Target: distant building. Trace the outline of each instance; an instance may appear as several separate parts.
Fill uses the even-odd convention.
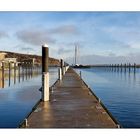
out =
[[[5,58],[0,61],[3,62],[4,62],[6,67],[7,67],[9,62],[11,62],[11,66],[13,67],[15,65],[13,64],[17,62],[17,58]],[[2,65],[2,63],[0,63],[0,68]]]
[[[0,61],[3,61],[4,60],[7,53],[0,53]]]
[[[24,59],[20,62],[29,62],[33,64],[33,65],[37,63],[35,58],[32,58],[28,59]]]
[[[17,62],[17,58],[6,58],[5,57],[4,62],[11,62],[16,63]]]

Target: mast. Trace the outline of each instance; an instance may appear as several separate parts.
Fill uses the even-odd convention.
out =
[[[78,58],[77,60],[78,56],[78,47],[75,43],[75,65],[77,64]]]

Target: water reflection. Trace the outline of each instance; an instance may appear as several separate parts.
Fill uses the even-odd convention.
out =
[[[11,67],[11,65],[9,62],[9,68],[7,69],[8,68],[3,69],[3,67],[0,71],[0,88],[5,88],[9,86],[9,87],[13,85],[13,84],[20,83],[22,81],[24,81],[37,76],[41,74],[41,67],[36,66],[32,67],[23,67],[19,66],[17,67],[14,63],[14,67]]]
[[[9,84],[9,69],[5,69],[4,80],[4,88],[1,88],[0,91],[0,112],[1,110],[0,117],[0,128],[14,128],[18,127],[19,123],[24,119],[31,110],[32,108],[37,102],[41,97],[41,93],[39,90],[41,86],[41,82],[42,78],[41,73],[41,69],[35,67],[27,71],[26,71],[25,67],[24,69],[17,67],[16,71],[13,70],[15,69],[11,69],[10,83],[10,87]],[[50,78],[50,86],[57,80],[58,76],[58,69],[56,68],[49,68]],[[14,81],[14,76],[17,79],[15,80]],[[0,72],[0,76],[2,73],[3,72]],[[27,76],[27,81],[26,79]],[[19,81],[20,78],[20,83]]]

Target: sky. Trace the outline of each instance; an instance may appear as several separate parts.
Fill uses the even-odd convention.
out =
[[[140,63],[140,12],[0,12],[0,51],[9,51],[23,53],[34,54],[41,55],[41,46],[46,43],[48,44],[50,57],[53,57],[59,59],[63,59],[71,64],[74,63],[74,51],[75,43],[78,47],[78,64],[99,64],[132,63]]]

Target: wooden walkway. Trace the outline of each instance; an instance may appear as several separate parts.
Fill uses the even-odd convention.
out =
[[[117,125],[106,111],[93,95],[91,95],[91,92],[80,78],[78,74],[71,68],[70,67],[64,76],[62,81],[58,81],[54,86],[53,91],[51,94],[50,101],[48,102],[41,102],[37,105],[36,109],[32,112],[28,118],[27,117],[28,124],[27,128],[117,128]],[[21,126],[24,127],[24,125]]]

